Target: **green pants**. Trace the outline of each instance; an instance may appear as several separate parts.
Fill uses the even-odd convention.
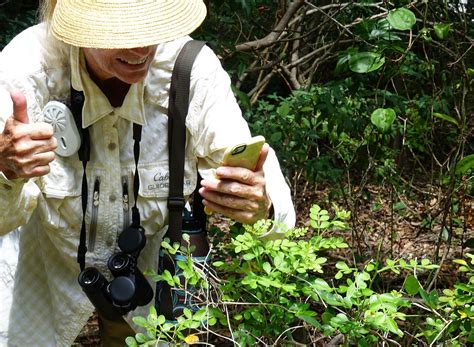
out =
[[[135,335],[135,331],[131,328],[125,320],[117,321],[119,322],[111,321],[107,320],[100,316],[99,317],[99,331],[103,347],[121,347],[126,346],[125,341],[126,337]]]

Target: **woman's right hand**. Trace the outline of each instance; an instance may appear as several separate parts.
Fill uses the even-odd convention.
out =
[[[8,179],[24,178],[28,178],[46,175],[50,170],[49,163],[53,161],[55,157],[54,151],[58,145],[53,135],[53,128],[50,124],[44,123],[34,123],[30,124],[27,112],[27,105],[25,96],[21,92],[17,91],[10,94],[13,105],[13,113],[11,117],[7,119],[3,132],[0,136],[0,171],[3,172]]]

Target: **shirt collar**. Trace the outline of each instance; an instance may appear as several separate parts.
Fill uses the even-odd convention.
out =
[[[85,60],[82,50],[78,47],[71,46],[71,83],[74,89],[80,91],[84,92],[85,99],[82,114],[82,127],[86,128],[93,124],[99,120],[115,111],[117,115],[134,123],[141,125],[146,125],[146,121],[144,109],[144,82],[132,84],[121,107],[113,108],[107,98],[92,80],[87,72]]]

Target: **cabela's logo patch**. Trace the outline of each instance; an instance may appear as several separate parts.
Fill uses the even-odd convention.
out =
[[[149,184],[148,186],[148,190],[151,191],[162,189],[169,189],[169,172],[163,173],[164,172],[159,172],[154,175],[153,179],[155,183],[153,184]],[[184,186],[189,187],[192,183],[190,179],[185,179],[184,182]]]

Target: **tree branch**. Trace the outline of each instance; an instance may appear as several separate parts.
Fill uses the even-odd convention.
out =
[[[275,43],[278,38],[287,26],[290,20],[297,11],[305,4],[305,0],[295,0],[289,7],[285,14],[270,34],[265,37],[261,39],[240,44],[236,46],[236,50],[241,52],[250,51],[263,48],[270,46]]]

